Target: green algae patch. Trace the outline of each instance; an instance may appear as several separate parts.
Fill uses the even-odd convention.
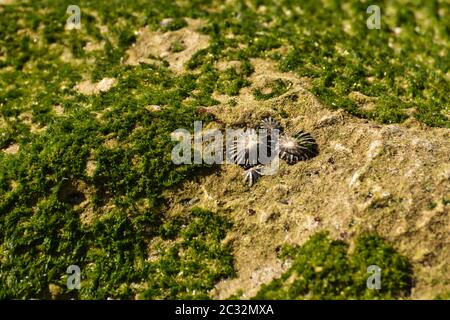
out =
[[[272,98],[277,97],[287,92],[292,84],[288,81],[286,81],[281,79],[277,79],[272,82],[268,83],[267,85],[262,88],[259,88],[255,89],[253,93],[256,100],[267,100]]]
[[[411,285],[411,267],[407,259],[396,252],[392,247],[376,236],[366,235],[357,238],[353,251],[349,253],[349,245],[342,241],[331,240],[325,233],[318,233],[310,238],[307,242],[300,247],[284,247],[281,254],[282,258],[292,258],[292,266],[279,278],[263,286],[254,298],[259,299],[394,299],[407,295]],[[381,269],[380,289],[367,287],[367,279],[372,275],[366,270],[370,265],[375,265]]]
[[[212,97],[215,92],[234,97],[229,103],[236,107],[239,94],[250,85],[254,69],[250,61],[255,58],[275,61],[281,71],[288,71],[311,79],[312,91],[330,108],[345,109],[354,115],[383,123],[400,122],[411,117],[431,126],[449,127],[448,41],[450,32],[444,20],[449,14],[449,4],[444,1],[378,1],[383,13],[381,30],[369,30],[365,27],[366,5],[357,0],[344,4],[333,0],[293,2],[289,1],[234,1],[223,4],[217,1],[122,1],[114,3],[80,1],[81,29],[65,30],[69,1],[48,0],[28,3],[16,1],[0,6],[0,189],[0,298],[207,298],[216,281],[233,275],[231,249],[221,242],[229,225],[227,220],[210,212],[197,209],[178,220],[166,215],[163,192],[201,175],[205,166],[175,166],[169,157],[173,144],[169,133],[180,128],[191,130],[194,120],[209,122],[212,118],[197,114],[197,108],[220,104]],[[139,43],[140,31],[146,28],[152,34],[181,36],[166,44],[170,48],[168,55],[149,55],[132,65],[126,63],[131,49]],[[260,102],[280,96],[290,88],[288,83],[276,81],[253,95]],[[76,264],[82,268],[81,291],[67,290],[67,267]],[[241,65],[218,68],[218,61],[238,61]],[[368,104],[350,99],[357,92],[367,97]],[[191,57],[178,66],[173,72],[173,64],[177,57]],[[279,105],[280,115],[287,119],[286,106]],[[189,35],[201,40],[186,43]],[[397,291],[387,293],[381,297],[395,296]],[[158,47],[155,53],[168,53]],[[189,24],[199,20],[198,28]]]

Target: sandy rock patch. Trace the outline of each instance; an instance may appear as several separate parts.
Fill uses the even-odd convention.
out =
[[[97,83],[92,83],[90,80],[86,80],[79,83],[73,88],[84,95],[88,95],[97,94],[101,92],[106,92],[116,85],[117,83],[116,79],[114,78],[105,78],[103,79]]]
[[[167,192],[169,214],[175,215],[191,206],[183,205],[181,199],[197,198],[196,205],[228,216],[235,224],[227,239],[233,247],[238,277],[219,282],[212,293],[215,298],[226,298],[240,290],[245,293],[244,298],[253,297],[262,283],[280,275],[288,267],[275,257],[277,251],[284,243],[301,244],[318,231],[328,230],[333,238],[351,240],[360,232],[375,232],[389,241],[412,261],[416,283],[412,291],[412,298],[431,298],[450,290],[450,160],[450,130],[443,128],[429,128],[411,119],[403,124],[385,125],[354,117],[341,110],[334,111],[321,104],[307,89],[309,82],[290,73],[281,73],[269,62],[258,59],[253,61],[255,72],[251,77],[252,85],[241,90],[234,106],[228,104],[229,96],[216,95],[219,105],[202,109],[214,115],[220,128],[256,126],[263,117],[274,116],[290,133],[303,129],[311,133],[319,144],[319,155],[311,160],[291,165],[282,162],[276,175],[262,177],[251,189],[242,182],[244,170],[235,165],[222,165],[217,173],[200,177],[198,182],[186,182],[180,189]],[[289,80],[292,84],[284,94],[267,100],[256,101],[252,91],[271,79]]]
[[[208,47],[209,41],[209,37],[196,31],[196,30],[204,24],[201,20],[187,19],[188,25],[185,27],[175,31],[169,31],[164,33],[157,31],[151,31],[148,27],[144,27],[139,30],[139,36],[136,42],[127,52],[128,58],[126,61],[127,64],[136,65],[142,62],[146,63],[151,62],[153,57],[165,59],[169,62],[169,68],[178,74],[184,70],[184,65],[192,56],[195,52]],[[177,50],[174,50],[174,44],[177,44]]]
[[[9,154],[17,154],[19,150],[19,144],[15,143],[10,145],[4,149],[3,150],[4,153]]]

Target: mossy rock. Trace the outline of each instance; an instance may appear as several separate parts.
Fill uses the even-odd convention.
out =
[[[371,235],[364,235],[357,238],[353,252],[349,253],[349,245],[342,241],[330,239],[326,233],[318,233],[310,238],[307,242],[300,247],[287,247],[283,249],[282,257],[292,259],[292,266],[279,278],[263,286],[254,298],[259,299],[394,299],[408,296],[411,285],[412,275],[411,266],[407,259],[395,251],[392,246],[388,244],[378,237]],[[381,269],[381,289],[368,289],[367,280],[371,274],[367,269],[374,264]]]

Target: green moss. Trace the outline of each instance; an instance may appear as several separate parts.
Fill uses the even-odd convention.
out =
[[[368,4],[356,0],[344,3],[335,0],[305,1],[300,5],[288,0],[275,2],[271,1],[236,2],[225,7],[222,11],[211,13],[208,17],[209,24],[202,29],[212,37],[211,46],[197,53],[188,65],[194,69],[222,58],[233,59],[240,57],[250,58],[259,57],[276,59],[281,71],[291,71],[314,79],[312,91],[326,104],[333,108],[342,108],[357,116],[369,118],[385,123],[401,122],[410,116],[403,109],[411,110],[410,114],[420,121],[432,126],[450,127],[450,122],[445,113],[449,104],[448,91],[450,87],[445,75],[449,71],[450,63],[442,54],[449,46],[450,30],[441,22],[450,10],[449,4],[442,1],[412,1],[404,0],[395,2],[381,1],[377,3],[382,9],[382,29],[369,31],[366,26]],[[348,94],[355,91],[377,99],[374,111],[366,113],[348,99]],[[273,50],[281,46],[289,49],[283,54]],[[397,28],[401,28],[400,34],[396,33]],[[430,44],[429,39],[437,41]]]
[[[263,88],[259,88],[255,89],[253,93],[256,100],[265,100],[280,96],[281,95],[288,91],[288,90],[292,84],[291,82],[280,79],[276,79],[275,81],[271,82],[268,84]]]
[[[164,31],[174,31],[182,28],[186,26],[187,26],[187,22],[185,19],[181,18],[177,18],[169,20],[169,22],[163,26],[162,27],[161,29]]]
[[[185,240],[169,249],[178,254],[161,257],[151,265],[146,259],[157,251],[148,252],[149,241],[165,236],[160,226],[171,222],[164,219],[162,191],[196,175],[201,166],[175,166],[169,158],[173,144],[169,134],[180,127],[192,130],[194,120],[210,121],[207,117],[195,114],[197,102],[187,106],[183,102],[198,87],[200,102],[210,96],[209,78],[191,74],[176,76],[163,66],[141,64],[135,67],[124,65],[121,60],[131,43],[135,41],[135,31],[141,22],[132,13],[148,8],[147,4],[110,6],[101,3],[92,8],[82,3],[82,29],[65,32],[60,28],[66,23],[64,14],[69,2],[55,4],[50,0],[46,9],[53,18],[48,20],[37,8],[18,5],[4,7],[2,25],[0,86],[8,89],[0,93],[0,113],[8,126],[0,135],[1,148],[18,142],[21,151],[15,155],[0,154],[0,283],[0,298],[50,298],[49,283],[61,286],[61,297],[88,298],[131,298],[145,290],[148,280],[165,271],[164,266],[176,263],[187,275],[178,279],[184,283],[175,292],[164,286],[170,273],[150,286],[162,297],[205,297],[216,280],[233,274],[232,258],[226,246],[222,246],[219,239],[229,224],[213,214],[196,211],[184,220],[185,225],[211,234],[197,240],[189,239],[182,229],[175,232],[175,238]],[[72,89],[85,76],[95,81],[108,77],[117,78],[117,85],[108,92],[86,97]],[[65,284],[67,267],[73,264],[80,265],[82,272],[82,290],[69,291]],[[37,43],[22,30],[29,29],[39,32],[34,24],[44,23],[49,34]],[[82,47],[94,38],[105,42],[105,48],[87,53]],[[83,225],[80,206],[85,200],[92,212],[92,223]],[[62,48],[66,48],[80,63],[61,61]],[[47,127],[40,133],[32,133],[30,126],[22,120],[25,113],[33,125]],[[93,175],[87,175],[86,166],[88,159],[95,160],[96,168]],[[108,26],[109,33],[103,36],[89,23]],[[187,260],[171,261],[185,249],[191,250]],[[145,107],[154,104],[164,106],[160,112],[149,112]],[[185,265],[199,274],[199,268],[203,273],[196,279],[184,269]],[[58,117],[52,108],[58,104],[64,109],[64,115]],[[117,140],[117,148],[107,148],[104,143],[110,139]],[[94,8],[98,14],[95,18],[85,12]],[[145,210],[136,204],[145,203]],[[124,18],[126,23],[115,23]],[[169,8],[167,3],[161,15]],[[165,239],[160,246],[167,246]],[[18,184],[12,189],[12,181]]]
[[[311,237],[305,244],[298,248],[294,247],[284,247],[281,254],[282,258],[289,258],[293,260],[292,265],[281,277],[263,286],[257,294],[254,299],[392,299],[407,295],[411,285],[411,267],[407,259],[396,252],[392,247],[376,236],[368,235],[360,236],[356,241],[354,250],[350,255],[348,245],[344,242],[329,239],[325,233],[320,233]],[[366,272],[370,265],[375,265],[381,268],[381,289],[368,289],[366,283],[368,278],[371,274]]]
[[[436,297],[435,300],[450,300],[450,292],[446,292],[448,293],[441,294]]]
[[[234,107],[238,104],[236,100],[234,99],[230,99],[227,104],[229,107]]]
[[[46,298],[50,296],[49,284],[60,284],[66,297],[85,298],[130,298],[145,291],[145,297],[204,297],[217,279],[231,275],[231,257],[227,247],[218,244],[228,223],[209,213],[196,213],[176,221],[165,217],[163,192],[199,174],[201,166],[175,166],[170,160],[171,142],[169,133],[178,128],[192,129],[193,120],[210,121],[208,117],[195,114],[197,106],[212,106],[220,103],[212,98],[214,91],[233,96],[250,84],[253,58],[275,59],[281,70],[312,78],[312,92],[332,108],[344,108],[356,116],[371,118],[384,123],[401,122],[411,114],[427,125],[448,127],[449,86],[447,76],[450,64],[444,52],[448,51],[450,30],[444,20],[450,10],[449,3],[441,1],[378,1],[383,13],[390,9],[392,14],[382,16],[382,30],[367,30],[365,23],[366,4],[356,0],[344,3],[334,0],[293,2],[288,0],[276,1],[232,1],[218,8],[216,1],[202,0],[178,2],[170,0],[99,2],[80,1],[82,27],[78,30],[64,30],[69,0],[47,0],[1,6],[0,35],[0,149],[17,143],[21,150],[15,155],[0,153],[0,298]],[[188,69],[182,76],[171,73],[166,62],[133,66],[123,64],[128,49],[136,40],[136,31],[147,24],[153,30],[167,31],[186,27],[186,18],[201,19],[206,23],[200,31],[210,36],[209,46],[195,53],[187,65]],[[106,77],[114,77],[118,84],[107,92],[85,96],[74,90],[75,85],[85,78],[97,82]],[[82,292],[65,290],[65,269],[72,264],[79,264],[84,272]],[[362,111],[347,95],[355,91],[377,98],[376,108],[370,112]],[[255,92],[256,97],[267,99],[285,93],[288,84],[276,81],[269,92]],[[168,250],[152,264],[146,258],[158,251],[148,252],[149,242],[161,238],[160,248]],[[91,224],[82,223],[83,201],[89,204],[94,219]],[[216,69],[217,61],[240,61],[240,66],[220,71]],[[344,263],[353,264],[340,256],[344,245],[330,245],[330,250]],[[97,166],[92,176],[86,173],[87,160],[94,160]],[[103,44],[97,51],[85,51],[88,42]],[[160,105],[161,111],[149,112],[147,105]],[[340,292],[326,291],[327,297],[342,297]],[[182,50],[180,43],[173,43],[172,52]],[[64,115],[56,115],[55,106],[64,108]],[[117,147],[109,148],[106,143],[111,140],[117,141]],[[164,27],[160,21],[169,17],[173,19]],[[398,295],[393,289],[381,297]],[[281,116],[287,116],[281,105],[277,110]],[[345,279],[331,279],[339,284],[345,285]],[[196,232],[200,234],[198,242],[191,235]],[[361,295],[350,290],[345,296]],[[352,32],[343,32],[344,22]],[[400,35],[394,32],[398,26],[402,29]],[[186,260],[175,261],[186,253]],[[36,133],[35,128],[46,129]]]
[[[160,221],[158,216],[151,212],[131,218],[117,212],[106,220],[96,222],[93,228],[92,236],[94,240],[87,253],[87,259],[94,262],[87,267],[86,277],[82,282],[82,288],[79,294],[79,298],[87,299],[112,297],[117,298],[129,298],[136,295],[145,299],[193,299],[208,298],[208,292],[220,279],[234,275],[233,262],[230,247],[220,244],[230,226],[228,222],[215,214],[195,207],[190,213],[179,220]],[[165,239],[173,239],[176,243],[160,241],[153,248],[151,260],[146,257],[146,239],[151,236],[161,235]],[[142,283],[139,289],[133,288],[130,283]],[[167,229],[174,229],[168,235]]]
[[[165,248],[159,260],[151,269],[151,273],[147,287],[143,294],[142,298],[155,299],[203,299],[208,298],[208,291],[213,288],[214,284],[222,278],[234,276],[233,259],[230,246],[220,244],[231,224],[222,218],[210,212],[195,207],[184,220],[182,225],[176,223],[177,232],[171,235],[178,242],[169,249]]]
[[[181,52],[185,50],[185,46],[179,41],[176,41],[171,44],[170,51],[174,53]]]

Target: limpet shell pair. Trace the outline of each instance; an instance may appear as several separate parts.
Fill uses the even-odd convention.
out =
[[[236,143],[232,145],[230,156],[232,161],[240,165],[246,170],[244,174],[244,182],[252,186],[262,175],[262,170],[265,166],[258,162],[258,157],[255,157],[262,143],[262,148],[266,147],[270,151],[271,142],[271,132],[274,130],[279,130],[278,148],[277,152],[279,157],[291,165],[300,161],[304,161],[312,158],[318,154],[318,147],[314,138],[307,132],[301,131],[292,136],[283,132],[283,129],[279,122],[270,117],[261,121],[260,129],[265,129],[267,133],[267,137],[260,137],[257,133],[255,129],[248,129],[242,132],[239,138],[245,142],[240,144]]]

